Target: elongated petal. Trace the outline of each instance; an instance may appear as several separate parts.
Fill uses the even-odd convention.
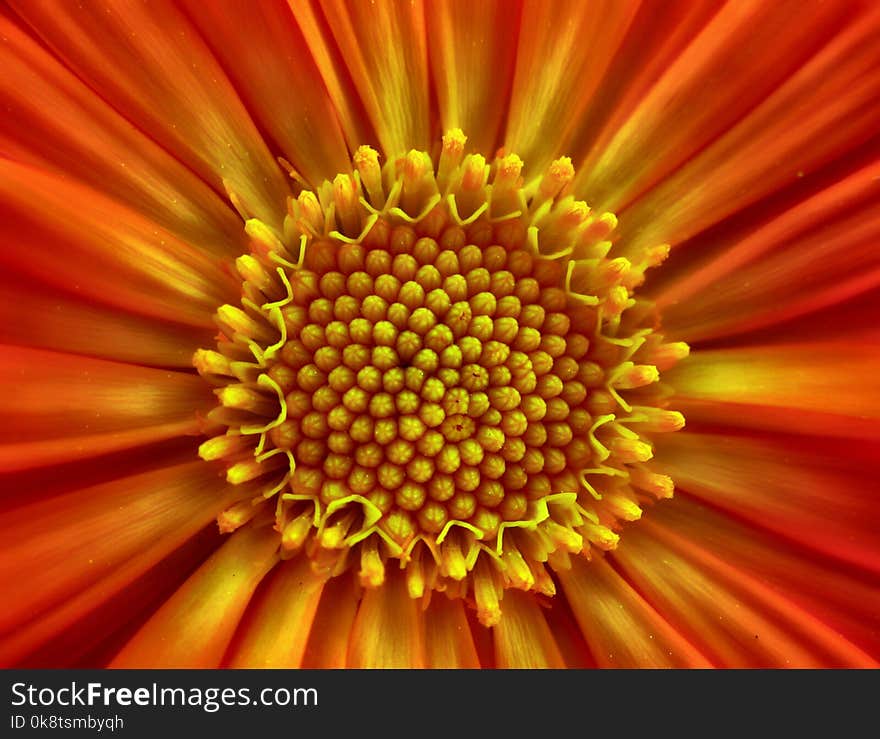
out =
[[[599,666],[624,668],[645,667],[658,668],[707,667],[712,666],[702,654],[668,623],[599,555],[588,563],[576,557],[571,570],[558,573],[567,598]]]
[[[430,143],[427,48],[424,11],[420,0],[407,3],[371,3],[364,0],[329,0],[322,9],[329,27],[385,154],[389,157],[396,157],[413,148],[427,149]],[[306,33],[309,44],[320,43]],[[292,4],[294,14],[300,17],[296,2]]]
[[[350,633],[358,609],[360,594],[353,578],[344,576],[331,579],[325,587],[309,636],[301,667],[312,669],[327,669],[344,668],[346,664]]]
[[[234,668],[295,668],[300,666],[302,658],[326,581],[325,577],[313,574],[309,557],[300,557],[295,560],[278,566],[271,576],[271,580],[251,605],[240,627],[241,637],[228,658],[228,666]]]
[[[523,10],[505,144],[506,149],[517,152],[538,174],[553,159],[567,152],[567,144],[591,103],[591,96],[598,86],[636,10],[636,3],[614,1],[593,3],[587,13],[579,0],[551,3],[526,0]]]
[[[426,666],[425,658],[424,635],[425,624],[419,601],[410,598],[403,575],[397,572],[389,572],[383,586],[365,590],[350,636],[347,665],[356,668],[420,668]]]
[[[493,628],[496,656],[499,668],[562,668],[566,665],[538,604],[531,595],[515,589],[511,589],[505,592],[503,603],[503,613],[500,623]]]
[[[0,47],[0,66],[5,71],[0,79],[0,102],[5,112],[0,121],[0,148],[10,158],[77,179],[119,200],[180,238],[208,251],[227,255],[239,248],[240,220],[228,201],[222,199],[191,171],[120,115],[39,44],[6,18],[0,18],[0,31],[5,41]]]
[[[189,16],[223,64],[247,108],[280,148],[286,158],[313,187],[350,167],[349,157],[335,111],[314,60],[308,52],[308,46],[287,5],[282,2],[247,2],[243,0],[220,3],[205,3],[194,0],[184,4]]]
[[[845,11],[840,7],[810,5],[808,12],[801,12],[798,23],[791,23],[791,15],[801,4],[792,1],[769,4],[756,0],[724,4],[702,30],[669,66],[661,78],[645,92],[638,106],[593,161],[584,162],[578,187],[596,208],[618,210],[651,185],[660,181],[689,157],[740,119],[799,67],[839,22]],[[667,14],[664,8],[656,13],[662,18]]]
[[[656,455],[664,469],[687,493],[747,520],[754,525],[772,530],[807,547],[858,566],[880,573],[880,555],[876,534],[880,522],[871,480],[876,464],[848,452],[853,443],[764,435],[737,436],[725,434],[702,434],[690,432],[670,435],[657,441]]]
[[[453,600],[440,595],[433,598],[425,614],[425,640],[427,659],[427,666],[433,669],[471,669],[481,667],[465,612],[465,606],[461,600]]]
[[[689,420],[782,430],[797,433],[876,438],[879,434],[877,420],[880,416],[880,392],[876,380],[880,359],[880,347],[873,345],[855,347],[847,342],[812,343],[772,345],[695,352],[686,360],[663,376],[676,390],[676,406]]]
[[[0,262],[5,268],[65,289],[73,288],[80,294],[133,312],[201,327],[211,326],[213,313],[219,305],[235,295],[234,284],[222,270],[219,260],[178,240],[146,219],[94,190],[41,170],[0,159],[0,237],[3,241]]]
[[[229,491],[210,466],[198,460],[191,463],[179,464],[23,505],[1,515],[6,538],[0,562],[0,575],[4,593],[13,594],[0,615],[0,633],[5,633],[2,654],[22,653],[83,612],[84,606],[99,602],[94,593],[82,598],[95,585],[107,595],[114,591],[105,581],[137,558],[142,572],[207,524],[229,500]]]
[[[821,630],[821,636],[844,647],[848,641],[875,657],[880,653],[880,590],[877,585],[877,577],[860,568],[847,566],[838,559],[824,555],[814,556],[810,550],[792,545],[774,533],[764,531],[700,503],[685,492],[672,504],[659,506],[651,512],[652,519],[669,531],[676,531],[684,538],[701,544],[723,561],[769,585],[800,609],[814,616],[836,633],[829,636],[826,629]]]
[[[0,437],[0,468],[11,470],[55,463],[127,448],[197,431],[196,411],[210,409],[213,399],[209,387],[197,376],[22,347],[2,346],[0,350],[0,378],[4,391]]]
[[[126,645],[114,659],[110,666],[120,668],[213,668],[219,665],[242,615],[257,585],[277,561],[278,534],[268,527],[248,527],[233,534],[219,550],[176,592]]]
[[[737,531],[718,525],[712,513],[681,504],[688,516],[677,515],[676,502],[666,504],[669,513],[645,518],[628,533],[613,556],[627,576],[658,611],[714,662],[724,666],[799,667],[876,667],[877,663],[848,639],[790,598],[782,589],[766,584],[762,571],[779,572],[779,566],[772,560],[778,555],[789,567],[798,565],[798,558],[787,555],[784,542],[777,540],[775,547],[761,547],[761,540],[741,528]],[[743,554],[754,545],[765,561],[756,571],[741,565]],[[846,577],[837,576],[837,583],[845,585]],[[667,524],[666,517],[677,522],[674,526]],[[813,569],[804,563],[805,573]],[[872,599],[876,608],[876,591]]]
[[[690,268],[677,280],[661,289],[658,298],[666,330],[689,342],[747,331],[823,308],[874,288],[880,284],[880,259],[876,247],[880,232],[880,209],[877,205],[880,188],[880,163],[872,162],[849,176],[803,201],[743,238],[723,245],[712,257]]]
[[[636,254],[659,243],[678,243],[797,178],[799,173],[816,169],[867,140],[877,129],[880,111],[874,103],[880,93],[880,79],[873,73],[880,61],[880,8],[871,4],[862,14],[854,13],[843,30],[831,39],[811,58],[803,63],[787,80],[740,121],[629,208],[619,212],[621,223],[619,238],[626,243],[627,253]],[[827,38],[827,27],[824,22],[810,26],[819,39]],[[754,54],[759,74],[765,74],[767,61],[763,54]],[[803,24],[791,24],[786,16],[783,22],[792,29]],[[842,13],[847,9],[830,5],[826,6]]]
[[[227,187],[235,192],[249,212],[279,229],[287,187],[282,174],[218,62],[179,9],[166,2],[134,4],[105,0],[83,6],[38,1],[16,3],[15,9],[56,52],[84,80],[127,117],[221,192]]]
[[[209,328],[201,329],[125,313],[92,301],[85,301],[68,293],[20,276],[4,274],[0,276],[0,344],[11,344],[88,355],[111,360],[163,367],[191,369],[193,352],[199,347],[211,345],[216,331]]]
[[[459,127],[469,136],[469,143],[476,151],[493,152],[498,147],[499,128],[506,111],[503,102],[512,81],[516,45],[521,17],[518,3],[502,0],[475,3],[468,0],[433,0],[427,5],[428,38],[434,85],[437,91],[440,122],[444,132]]]

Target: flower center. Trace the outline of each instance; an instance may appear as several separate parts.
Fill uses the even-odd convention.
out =
[[[464,155],[464,136],[455,130],[445,137],[436,165],[428,154],[416,151],[380,169],[376,152],[363,146],[354,157],[354,171],[290,200],[283,235],[256,220],[246,222],[252,251],[236,261],[244,283],[241,307],[225,305],[216,314],[222,334],[216,350],[199,350],[194,362],[201,375],[217,385],[218,406],[206,419],[218,434],[200,447],[201,457],[226,461],[228,482],[241,486],[241,500],[220,516],[221,531],[273,519],[284,558],[303,553],[330,576],[354,568],[365,587],[381,586],[390,561],[404,568],[413,598],[438,590],[473,601],[484,624],[497,623],[505,587],[554,593],[552,570],[568,566],[568,556],[616,546],[620,521],[638,519],[646,496],[671,496],[672,481],[650,469],[651,434],[682,428],[682,415],[666,409],[657,373],[687,353],[684,344],[663,344],[650,305],[631,298],[646,269],[666,256],[661,246],[638,262],[608,256],[615,217],[591,214],[587,205],[561,194],[574,175],[569,160],[559,160],[537,181],[525,185],[516,155],[499,156],[490,167],[480,155]]]

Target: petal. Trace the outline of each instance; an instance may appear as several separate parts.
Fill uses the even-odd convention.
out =
[[[424,10],[420,1],[404,3],[372,3],[365,0],[329,0],[322,7],[326,21],[380,143],[387,157],[396,157],[413,148],[425,150],[430,148],[432,134],[429,121],[427,49]],[[323,72],[327,67],[321,62],[323,41],[304,24],[309,10],[297,8],[302,3],[291,3],[291,7],[301,24],[307,40]]]
[[[11,344],[81,354],[123,362],[179,369],[191,369],[193,354],[197,348],[214,345],[216,331],[209,328],[201,329],[124,313],[93,301],[86,301],[32,280],[3,273],[0,277],[0,344]]]
[[[792,545],[777,535],[764,532],[705,506],[682,494],[671,503],[659,506],[651,512],[652,519],[669,531],[678,532],[684,538],[701,544],[723,561],[769,585],[802,610],[817,618],[836,633],[829,638],[841,646],[851,642],[872,655],[880,654],[880,581],[859,568],[847,568],[839,562]]]
[[[217,307],[236,295],[236,283],[223,269],[220,260],[182,242],[150,221],[91,189],[26,165],[0,160],[0,237],[3,243],[0,262],[5,268],[123,309],[159,318],[204,328],[213,325],[212,316]]]
[[[288,6],[282,2],[246,3],[242,2],[206,3],[189,0],[184,6],[190,19],[198,28],[229,74],[248,110],[304,178],[314,187],[338,173],[350,170],[351,164],[336,113],[302,32],[296,24]]]
[[[475,669],[481,667],[463,602],[459,599],[451,599],[436,593],[425,613],[425,645],[427,657],[427,666],[433,669]]]
[[[573,557],[571,570],[557,572],[567,598],[599,667],[634,668],[638,667],[659,668],[707,667],[712,666],[701,653],[668,623],[600,556],[595,556],[591,562]]]
[[[43,616],[16,631],[14,646],[19,649],[23,646],[32,650],[15,660],[16,666],[26,669],[54,669],[61,668],[88,669],[103,668],[143,623],[210,555],[217,547],[220,534],[213,522],[174,549],[162,551],[157,547],[151,547],[137,554],[111,574],[50,610]],[[4,657],[0,649],[0,663]]]
[[[279,565],[261,588],[240,625],[240,639],[233,645],[227,660],[230,668],[295,668],[300,666],[327,577],[317,575],[312,571],[310,558],[303,556]]]
[[[490,153],[498,149],[499,129],[506,112],[504,101],[512,79],[521,12],[518,6],[506,0],[492,0],[476,3],[465,0],[432,0],[427,7],[428,40],[433,79],[438,98],[439,116],[443,131],[459,128],[463,130],[475,150]]]
[[[426,666],[424,642],[425,625],[420,601],[410,598],[403,573],[392,571],[387,573],[385,583],[378,587],[365,590],[350,636],[347,666],[357,668],[422,668]]]
[[[867,588],[837,569],[821,569],[777,537],[768,537],[684,499],[663,504],[627,532],[612,558],[648,601],[706,655],[723,667],[877,667],[878,663],[829,622],[828,616],[849,607],[856,597],[866,598],[860,608],[853,608],[853,615],[868,614],[876,630],[879,600],[876,588]],[[790,594],[792,581],[799,582],[798,592],[813,593],[826,603],[822,608],[806,607]]]
[[[493,630],[497,663],[498,668],[564,668],[565,664],[562,656],[538,604],[533,595],[514,589],[507,589],[502,604],[503,614],[499,623]]]
[[[9,664],[66,627],[131,582],[209,523],[231,499],[229,489],[217,476],[216,469],[199,460],[162,468],[19,506],[0,515],[6,536],[0,563],[0,578],[5,593],[12,594],[0,615],[0,663]]]
[[[316,4],[294,0],[288,0],[288,5],[305,40],[306,48],[320,71],[322,79],[335,109],[349,149],[353,151],[362,144],[375,143],[377,137],[371,130],[364,104],[357,89],[346,68],[342,52],[337,48],[322,11]]]
[[[661,181],[685,161],[745,115],[800,66],[838,24],[845,11],[841,7],[814,5],[799,14],[798,23],[790,23],[795,3],[763,3],[757,0],[724,4],[686,48],[668,66],[663,75],[643,95],[638,106],[597,154],[581,168],[582,176],[578,185],[597,209],[618,211],[651,185]],[[662,19],[668,14],[665,6],[655,12]]]
[[[875,379],[880,365],[880,345],[862,345],[840,341],[759,346],[694,352],[688,359],[664,374],[664,378],[676,391],[676,406],[689,420],[731,424],[746,427],[776,429],[788,432],[874,439],[880,436],[877,421],[880,417],[880,390]]]
[[[876,533],[880,526],[875,494],[870,481],[875,473],[876,460],[860,458],[851,452],[852,442],[779,436],[774,434],[739,436],[728,434],[693,433],[689,431],[657,439],[656,457],[665,472],[687,493],[753,524],[775,532],[829,557],[842,559],[880,574],[880,553]]]
[[[621,226],[618,236],[629,255],[662,242],[677,244],[738,210],[856,147],[875,133],[880,122],[880,109],[874,104],[880,91],[880,78],[873,73],[880,62],[880,8],[871,4],[861,12],[852,12],[846,26],[745,117],[643,197],[619,213]],[[816,42],[828,38],[828,19],[810,15],[810,24],[790,24],[790,9],[783,4],[761,5],[782,11],[781,24],[789,28],[809,28]],[[761,54],[751,52],[757,75],[767,75],[768,61],[763,49]],[[811,6],[840,14],[849,12],[844,6]],[[726,84],[716,86],[725,91],[724,103],[730,103],[730,87]],[[774,33],[771,48],[781,48]],[[724,74],[725,81],[732,77],[728,67]],[[696,98],[685,94],[682,99],[690,101]]]
[[[523,10],[504,148],[520,155],[533,172],[540,172],[556,157],[566,152],[568,142],[579,128],[600,82],[636,11],[637,3],[614,0],[593,3],[587,13],[579,0],[550,3],[526,0]]]
[[[221,192],[231,190],[238,196],[249,213],[280,229],[288,188],[280,170],[216,59],[180,10],[165,2],[134,4],[106,0],[81,7],[50,2],[16,2],[15,10],[71,69],[121,113]]]
[[[700,542],[684,541],[646,519],[627,533],[614,557],[627,577],[661,615],[716,664],[726,667],[780,667],[813,668],[827,666],[868,666],[872,661],[815,618],[748,574],[726,563],[702,546]]]
[[[597,161],[608,148],[618,132],[639,107],[660,79],[703,30],[707,23],[725,6],[721,3],[680,0],[642,0],[599,87],[591,98],[589,108],[583,113],[578,130],[574,131],[569,153],[579,163],[576,182],[592,181],[589,193],[582,188],[577,191],[593,205],[599,192],[600,173],[593,171]],[[630,139],[630,147],[642,147],[643,138],[651,133],[646,131]]]
[[[23,347],[1,346],[0,351],[0,381],[5,389],[0,428],[0,468],[7,470],[21,469],[85,457],[197,432],[197,411],[211,408],[214,401],[209,386],[197,376]]]
[[[122,117],[40,45],[6,18],[0,18],[0,31],[5,41],[0,47],[0,66],[4,71],[0,84],[0,103],[6,112],[0,121],[0,149],[10,158],[72,177],[120,201],[181,239],[211,252],[226,254],[237,251],[242,230],[241,220],[227,201],[223,200],[192,172]]]
[[[341,576],[331,579],[326,585],[309,636],[302,662],[302,668],[317,669],[345,668],[350,635],[360,600],[360,594],[352,577]]]
[[[246,527],[235,532],[175,593],[119,652],[109,666],[117,668],[217,668],[257,585],[277,561],[278,534],[269,527]]]
[[[681,277],[662,288],[657,297],[657,305],[663,312],[664,330],[688,342],[757,328],[820,309],[880,285],[880,258],[875,247],[880,234],[880,208],[876,205],[880,188],[880,162],[874,161],[829,187],[808,198],[744,237],[725,244],[706,260],[688,267]]]

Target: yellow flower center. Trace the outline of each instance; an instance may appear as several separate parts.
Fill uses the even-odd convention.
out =
[[[638,519],[646,496],[669,497],[673,483],[644,464],[652,458],[651,434],[682,428],[682,415],[664,408],[667,393],[657,382],[659,373],[687,352],[685,344],[663,344],[650,305],[631,297],[647,269],[666,256],[661,246],[638,262],[610,257],[613,214],[592,215],[587,205],[564,193],[575,172],[566,158],[554,162],[542,178],[524,184],[519,157],[501,154],[490,166],[479,154],[464,155],[465,136],[455,130],[444,137],[436,164],[427,153],[414,151],[380,169],[375,151],[363,146],[354,156],[353,171],[290,200],[283,235],[252,219],[246,223],[252,252],[236,261],[244,284],[241,307],[223,305],[216,315],[222,334],[216,350],[199,350],[194,361],[201,375],[218,386],[219,407],[206,419],[215,435],[199,449],[203,459],[226,461],[228,481],[242,487],[241,500],[220,516],[221,531],[273,519],[283,557],[303,554],[330,577],[354,569],[365,587],[381,587],[387,565],[404,567],[411,596],[418,598],[437,590],[472,601],[485,625],[498,622],[504,590],[511,587],[554,594],[553,569],[568,567],[568,556],[616,546],[620,521]]]

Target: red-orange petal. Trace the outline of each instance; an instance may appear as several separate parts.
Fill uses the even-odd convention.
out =
[[[179,240],[146,218],[90,188],[70,181],[58,175],[6,160],[0,160],[0,231],[4,246],[0,256],[0,264],[6,269],[129,311],[199,327],[211,326],[215,307],[235,298],[235,284],[218,259]]]
[[[322,7],[324,16],[338,48],[339,57],[346,66],[381,146],[388,158],[400,156],[412,148],[429,149],[432,135],[429,118],[429,97],[427,49],[424,9],[420,0],[404,3],[372,3],[365,0],[329,0]],[[321,48],[326,42],[310,33],[307,26],[303,26],[307,41],[321,64]],[[305,21],[309,10],[297,8],[301,3],[292,2],[291,7],[296,17]]]
[[[15,2],[15,9],[44,41],[85,81],[120,112],[220,191],[233,190],[249,213],[280,229],[288,188],[283,175],[221,67],[195,29],[179,9],[166,2],[131,4],[112,0],[80,6],[39,1]]]
[[[5,396],[0,427],[0,468],[7,470],[23,469],[86,457],[198,432],[196,411],[210,409],[214,399],[209,387],[198,376],[23,347],[0,346],[0,380]]]
[[[426,666],[424,639],[425,622],[420,602],[410,597],[403,573],[396,571],[388,571],[383,586],[365,589],[350,636],[347,663],[347,667],[362,668],[421,668]]]
[[[759,576],[740,566],[735,558],[720,555],[716,550],[731,545],[734,550],[746,550],[752,543],[747,531],[741,530],[738,540],[724,542],[726,531],[717,527],[710,512],[691,511],[691,524],[687,527],[666,525],[662,508],[687,507],[687,502],[672,502],[660,507],[657,516],[646,516],[637,527],[630,528],[613,556],[625,575],[666,619],[716,664],[727,667],[877,667],[878,663],[856,645]],[[774,558],[774,549],[764,549],[765,560]],[[784,553],[784,541],[776,545]]]
[[[514,589],[510,589],[505,592],[502,605],[503,611],[499,624],[493,628],[494,641],[497,664],[498,668],[565,668],[565,662],[542,613],[541,608],[533,594]]]
[[[664,374],[664,378],[676,391],[676,407],[690,420],[799,433],[875,439],[879,437],[880,393],[876,380],[880,359],[880,346],[830,342],[769,345],[693,352],[689,358]]]
[[[608,564],[603,556],[597,554],[589,563],[578,557],[572,560],[572,569],[558,573],[565,594],[598,666],[624,668],[679,668],[710,667],[711,663],[686,639],[668,623]]]
[[[481,667],[463,602],[459,599],[451,599],[436,593],[425,613],[425,646],[427,658],[427,666],[433,669],[473,669]]]
[[[806,547],[880,574],[880,553],[876,533],[880,525],[880,517],[871,480],[875,472],[876,461],[859,454],[851,442],[764,434],[737,435],[720,433],[688,433],[670,434],[656,440],[655,454],[659,464],[686,493],[758,526],[775,532]]]
[[[0,149],[10,158],[59,173],[82,182],[122,202],[181,239],[209,252],[228,255],[240,249],[241,220],[232,207],[195,174],[118,113],[44,48],[7,18],[0,16],[0,33],[5,41],[0,47],[0,102],[5,112],[0,121]]]
[[[183,6],[229,74],[250,113],[279,147],[284,156],[314,188],[336,174],[350,169],[350,160],[336,112],[302,32],[295,22],[288,6],[281,2],[237,3],[208,3],[190,0]]]
[[[208,524],[230,500],[230,492],[212,467],[198,460],[163,468],[22,505],[0,515],[5,541],[0,561],[0,579],[4,593],[10,595],[0,617],[0,633],[4,634],[0,651],[0,662],[7,665],[131,581],[116,576],[136,577]]]
[[[217,668],[257,585],[277,561],[278,535],[269,527],[246,527],[236,532],[193,574],[120,651],[109,666],[116,668]]]
[[[301,665],[303,655],[327,578],[312,571],[311,560],[305,555],[276,567],[251,604],[239,628],[239,634],[231,649],[226,661],[230,668],[295,668]]]

